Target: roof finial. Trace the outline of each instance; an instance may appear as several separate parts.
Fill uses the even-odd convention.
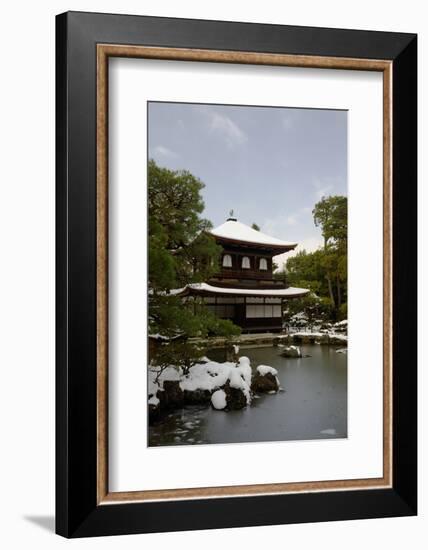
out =
[[[228,217],[227,221],[237,221],[237,219],[234,215],[234,211],[232,208],[229,213],[229,217]]]

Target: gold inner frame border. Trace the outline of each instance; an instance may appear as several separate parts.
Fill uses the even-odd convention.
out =
[[[97,505],[120,503],[172,500],[235,497],[306,492],[388,488],[392,486],[392,424],[393,414],[392,391],[392,162],[392,76],[393,62],[385,60],[312,56],[233,51],[227,51],[112,44],[97,44],[97,113],[97,169],[96,182],[97,204],[97,241],[96,245],[97,263],[97,417]],[[125,492],[109,492],[108,483],[108,61],[110,57],[119,57],[260,65],[371,71],[383,72],[383,476],[378,478],[282,483],[158,490],[140,490]]]

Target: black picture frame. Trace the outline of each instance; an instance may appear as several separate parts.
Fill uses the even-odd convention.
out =
[[[417,290],[417,35],[410,34],[151,17],[69,12],[56,17],[56,391],[56,533],[66,537],[75,537],[281,524],[415,515],[417,511]],[[328,56],[392,61],[393,97],[392,121],[393,229],[392,235],[393,281],[392,339],[393,385],[393,480],[391,488],[331,491],[223,498],[97,504],[97,467],[96,276],[97,268],[96,245],[96,173],[97,169],[96,116],[96,46],[101,43],[318,56]]]

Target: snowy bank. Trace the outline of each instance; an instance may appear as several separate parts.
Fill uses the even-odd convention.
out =
[[[335,323],[323,320],[324,319],[311,319],[311,321],[303,311],[291,316],[287,324],[289,332],[293,333],[301,331],[308,332],[334,333],[347,334],[348,326],[348,322],[346,319]]]
[[[248,357],[240,357],[238,363],[226,362],[220,363],[203,358],[205,362],[198,363],[189,369],[188,374],[183,374],[182,370],[171,366],[161,370],[153,366],[149,369],[148,392],[149,418],[153,420],[159,417],[162,411],[178,408],[188,404],[211,404],[215,410],[235,410],[243,408],[251,404],[253,392],[279,391],[279,383],[276,369],[261,364],[257,369],[254,375]]]
[[[276,345],[305,344],[312,344],[333,345],[346,346],[348,339],[347,335],[332,332],[304,331],[300,331],[279,337],[275,340]]]

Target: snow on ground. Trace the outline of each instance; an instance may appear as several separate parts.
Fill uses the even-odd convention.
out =
[[[307,321],[308,319],[306,314],[304,314],[306,313],[302,311],[293,315],[290,319],[290,320],[294,320],[298,319],[302,320],[302,319]]]
[[[330,333],[329,335],[330,337],[334,337],[336,340],[341,341],[345,343],[348,341],[348,337],[346,335],[334,333]]]
[[[318,339],[322,339],[327,336],[338,341],[345,343],[347,343],[348,339],[347,335],[338,333],[331,331],[326,332],[322,332],[306,330],[298,330],[300,331],[290,333],[290,337]],[[288,336],[281,337],[280,335],[279,339],[281,340],[283,338],[287,340]]]
[[[289,323],[288,323],[291,327],[295,327],[298,328],[303,327],[309,324],[309,321],[307,316],[303,311],[297,313],[290,317]]]
[[[294,337],[306,337],[308,336],[316,338],[321,338],[326,334],[321,332],[304,331],[300,330],[301,331],[295,332],[291,335]]]
[[[291,317],[288,323],[288,331],[293,334],[297,334],[301,333],[306,334],[315,334],[319,333],[328,334],[331,336],[336,336],[338,332],[339,334],[347,333],[348,322],[346,319],[335,323],[326,322],[320,319],[316,319],[310,322],[304,312],[299,312]]]

